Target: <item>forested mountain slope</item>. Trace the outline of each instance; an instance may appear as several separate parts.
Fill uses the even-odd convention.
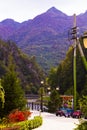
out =
[[[38,62],[46,71],[50,69],[52,66],[56,66],[57,65],[65,58],[66,52],[68,49],[70,45],[69,41],[68,40],[68,33],[69,29],[73,27],[73,20],[74,20],[73,16],[69,16],[59,10],[54,7],[51,8],[42,14],[41,14],[37,16],[33,19],[25,21],[21,23],[19,23],[13,20],[9,19],[3,20],[5,21],[0,22],[0,37],[5,40],[13,40],[17,45],[20,48],[26,53],[33,56],[33,54],[36,58]],[[87,30],[87,20],[86,22],[87,16],[87,12],[83,13],[85,14],[81,14],[77,16],[77,27],[78,25],[80,29],[79,31],[79,35],[82,34],[83,31]]]
[[[2,77],[9,69],[10,57],[11,56],[13,60],[13,64],[15,65],[15,70],[17,73],[17,74],[21,81],[21,85],[25,91],[33,92],[37,93],[38,89],[40,86],[41,79],[42,81],[44,78],[44,74],[41,68],[37,63],[35,59],[35,57],[31,56],[33,57],[28,57],[30,56],[26,55],[21,51],[18,48],[15,43],[11,42],[12,41],[5,42],[1,40],[0,41],[0,77]]]

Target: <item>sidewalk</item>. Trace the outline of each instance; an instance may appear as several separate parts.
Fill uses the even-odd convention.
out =
[[[79,120],[78,119],[68,118],[62,117],[58,117],[54,114],[52,114],[45,112],[41,112],[41,116],[43,117],[43,122],[42,126],[39,127],[33,130],[74,130],[74,129],[79,122]],[[38,111],[32,111],[33,113],[32,114],[32,118],[37,115],[40,115],[40,112]]]

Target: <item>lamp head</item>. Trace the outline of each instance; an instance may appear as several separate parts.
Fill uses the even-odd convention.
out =
[[[83,38],[83,43],[85,48],[87,48],[87,32],[84,32],[84,34],[82,38]]]
[[[56,90],[59,90],[59,87],[56,87]]]
[[[41,84],[44,84],[44,81],[41,81]]]

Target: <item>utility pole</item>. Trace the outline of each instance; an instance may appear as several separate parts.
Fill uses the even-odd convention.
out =
[[[73,105],[74,107],[73,108],[75,112],[76,108],[77,94],[76,96],[77,92],[77,83],[76,68],[76,48],[78,47],[82,60],[86,71],[87,71],[87,61],[83,51],[80,43],[79,38],[77,35],[77,31],[76,18],[76,14],[74,14],[74,17],[73,28],[71,28],[70,32],[69,32],[72,37],[71,36],[70,40],[73,40],[73,52],[74,50],[73,54],[74,52],[73,57],[73,81],[74,89],[73,87],[74,91],[73,98],[74,96],[73,101]],[[87,48],[87,33],[86,31],[82,37],[83,43],[85,48]]]
[[[73,39],[74,43],[74,53],[73,66],[73,73],[74,87],[74,100],[73,98],[74,104],[74,112],[76,109],[76,93],[77,89],[76,91],[77,86],[76,88],[77,84],[76,79],[77,78],[76,75],[76,53],[77,39],[77,33],[76,35],[77,30],[75,29],[77,29],[76,24],[76,14],[74,14],[74,25],[73,29],[74,35],[73,33],[74,37],[74,41]]]

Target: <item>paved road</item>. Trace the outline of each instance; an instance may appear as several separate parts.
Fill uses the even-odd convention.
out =
[[[54,114],[46,113],[47,112],[42,112],[41,115],[43,118],[43,123],[41,127],[40,125],[40,127],[33,130],[37,130],[75,130],[73,129],[77,126],[75,125],[79,123],[78,119],[68,118],[62,117],[58,117]],[[41,114],[37,111],[33,111],[33,112],[32,116],[39,115]]]

